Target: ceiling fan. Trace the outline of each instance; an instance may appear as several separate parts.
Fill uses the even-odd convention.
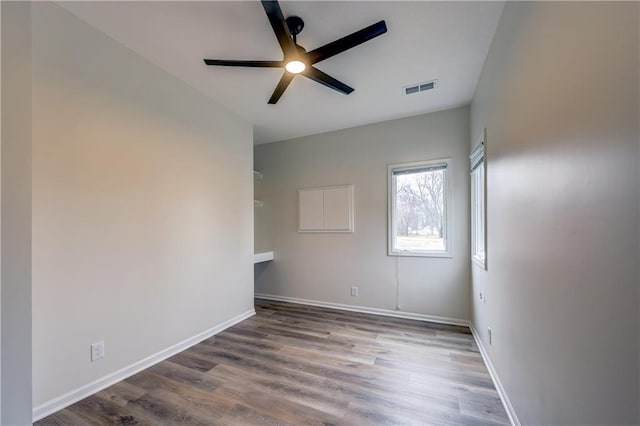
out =
[[[297,44],[296,37],[303,30],[304,22],[300,17],[292,16],[285,19],[283,15],[277,0],[260,0],[284,55],[283,60],[277,61],[253,60],[230,60],[204,59],[205,65],[247,67],[278,68],[286,69],[268,102],[268,104],[276,104],[295,76],[299,74],[339,92],[347,95],[354,91],[354,89],[314,67],[315,64],[361,44],[385,33],[387,28],[384,20],[378,22],[344,37],[308,52],[304,48]]]

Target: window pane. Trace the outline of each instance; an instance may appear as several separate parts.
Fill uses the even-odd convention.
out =
[[[472,225],[472,254],[473,258],[484,263],[485,255],[485,203],[485,184],[484,167],[482,163],[471,173],[471,193],[472,197],[471,201],[472,213],[471,211]]]
[[[446,227],[445,220],[445,183],[446,169],[422,171],[414,173],[405,173],[394,176],[396,180],[395,221],[395,251],[446,251],[445,236]]]
[[[480,167],[478,175],[478,210],[479,210],[478,214],[479,218],[478,223],[478,256],[482,259],[484,259],[485,253],[485,200],[484,188],[485,184],[484,171],[484,167]]]

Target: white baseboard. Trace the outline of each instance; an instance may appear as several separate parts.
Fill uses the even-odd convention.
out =
[[[466,320],[430,315],[399,311],[353,305],[342,304],[305,299],[296,298],[266,294],[256,293],[255,298],[301,304],[357,312],[415,320],[432,322],[444,324],[470,327],[470,322]]]
[[[512,425],[515,426],[520,426],[521,424],[512,405],[495,369],[478,333],[472,323],[470,327],[473,335],[485,364],[489,372],[498,393]]]
[[[256,314],[255,310],[251,309],[214,327],[180,342],[159,352],[103,377],[46,402],[33,409],[33,420],[34,422],[104,389],[133,375],[190,347]]]

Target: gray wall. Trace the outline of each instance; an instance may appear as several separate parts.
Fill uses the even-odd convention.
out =
[[[2,342],[1,311],[2,290],[1,267],[2,261],[1,240],[2,236],[1,229],[1,200],[0,203],[0,424],[2,420],[2,387],[2,356],[1,358],[2,351],[1,340]],[[2,90],[1,77],[2,63],[1,46],[0,49],[0,201],[1,199],[1,183],[2,169],[1,165],[2,137],[2,119],[1,108]],[[2,6],[0,3],[0,47],[2,40]]]
[[[253,232],[252,129],[251,125],[55,5],[48,3],[33,3],[33,395],[35,407],[154,354],[253,308],[252,277]],[[107,357],[91,364],[88,345],[104,339]]]
[[[31,351],[32,306],[31,293],[31,162],[31,30],[30,2],[2,2],[2,111],[1,202],[2,206],[1,223],[1,292],[1,346],[2,350],[1,365],[1,377],[2,415],[0,423],[4,425],[18,425],[31,424],[31,380],[32,374]]]
[[[255,168],[264,173],[264,180],[257,184],[264,207],[256,209],[256,248],[274,250],[276,261],[256,268],[255,292],[259,293],[384,309],[396,309],[396,278],[400,283],[400,305],[402,311],[460,319],[469,319],[469,186],[468,169],[469,111],[467,107],[381,123],[255,147]],[[453,201],[453,258],[387,257],[387,165],[392,164],[442,158],[453,157],[452,175],[454,190]],[[297,188],[353,184],[355,201],[355,234],[297,234]],[[359,286],[359,297],[350,297],[350,286]]]
[[[638,80],[639,74],[638,3],[508,3],[505,7],[471,106],[471,141],[474,145],[483,127],[487,127],[488,187],[488,271],[484,272],[473,266],[473,319],[518,416],[523,424],[635,424],[639,423],[638,341],[639,329],[638,222]],[[488,346],[486,328],[492,326],[493,344]],[[478,298],[481,291],[486,295],[486,304]]]

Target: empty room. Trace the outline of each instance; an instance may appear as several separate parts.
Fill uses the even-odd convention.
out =
[[[640,3],[569,1],[0,1],[0,207],[0,425],[48,425],[640,425]]]

